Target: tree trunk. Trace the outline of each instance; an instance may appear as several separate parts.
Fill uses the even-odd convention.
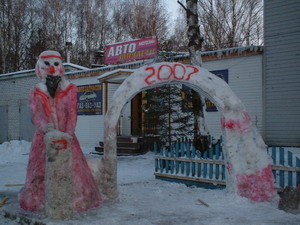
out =
[[[187,4],[186,11],[188,30],[188,40],[189,38],[188,47],[191,59],[191,64],[194,65],[202,67],[201,51],[203,39],[200,34],[199,24],[198,19],[198,13],[197,4],[198,0],[186,0],[186,6]]]
[[[189,51],[191,60],[191,64],[197,66],[202,66],[201,51],[203,39],[200,34],[199,24],[198,19],[198,11],[197,6],[198,0],[186,0],[186,7],[179,1],[177,1],[186,11],[188,31],[188,40],[189,38],[188,47]],[[197,91],[192,91],[193,97],[193,101],[194,127],[194,139],[193,144],[194,142],[195,147],[202,151],[206,151],[207,145],[207,137],[207,132],[205,126],[204,112],[203,110],[204,98],[198,95]]]

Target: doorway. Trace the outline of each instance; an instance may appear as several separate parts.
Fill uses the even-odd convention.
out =
[[[131,101],[131,134],[134,136],[141,136],[143,135],[142,130],[143,132],[143,128],[142,111],[142,107],[143,96],[142,92],[139,92]]]

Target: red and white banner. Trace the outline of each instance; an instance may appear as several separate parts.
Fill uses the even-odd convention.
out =
[[[158,42],[156,37],[149,37],[147,38],[140,39],[138,40],[134,40],[126,42],[122,42],[109,45],[108,44],[105,48],[105,64],[120,63],[128,61],[143,59],[152,58],[156,57],[158,53]]]

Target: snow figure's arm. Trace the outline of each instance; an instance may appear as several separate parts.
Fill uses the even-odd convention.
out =
[[[32,116],[32,120],[37,129],[43,131],[43,132],[47,132],[50,127],[50,124],[52,124],[51,117],[51,107],[47,95],[38,89],[35,89],[32,93],[30,97],[30,108]]]
[[[68,115],[66,126],[66,132],[70,134],[71,135],[75,133],[76,124],[77,120],[77,89],[75,85],[71,84],[68,95],[68,106],[67,108],[68,112],[67,116]]]

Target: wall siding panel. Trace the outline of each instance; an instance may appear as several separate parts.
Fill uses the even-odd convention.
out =
[[[264,137],[267,144],[271,146],[300,146],[300,57],[300,1],[286,0],[288,1],[272,0],[266,0],[264,6],[265,43],[264,52],[264,98]]]
[[[233,58],[221,60],[209,61],[203,63],[203,67],[211,71],[215,70],[219,70],[228,69],[229,85],[235,93],[241,100],[245,106],[251,117],[253,122],[261,133],[263,121],[262,120],[263,114],[262,107],[262,55],[256,55],[254,56],[245,56],[237,58]],[[222,135],[220,123],[220,112],[206,112],[206,121],[208,129],[211,135],[218,137]]]

